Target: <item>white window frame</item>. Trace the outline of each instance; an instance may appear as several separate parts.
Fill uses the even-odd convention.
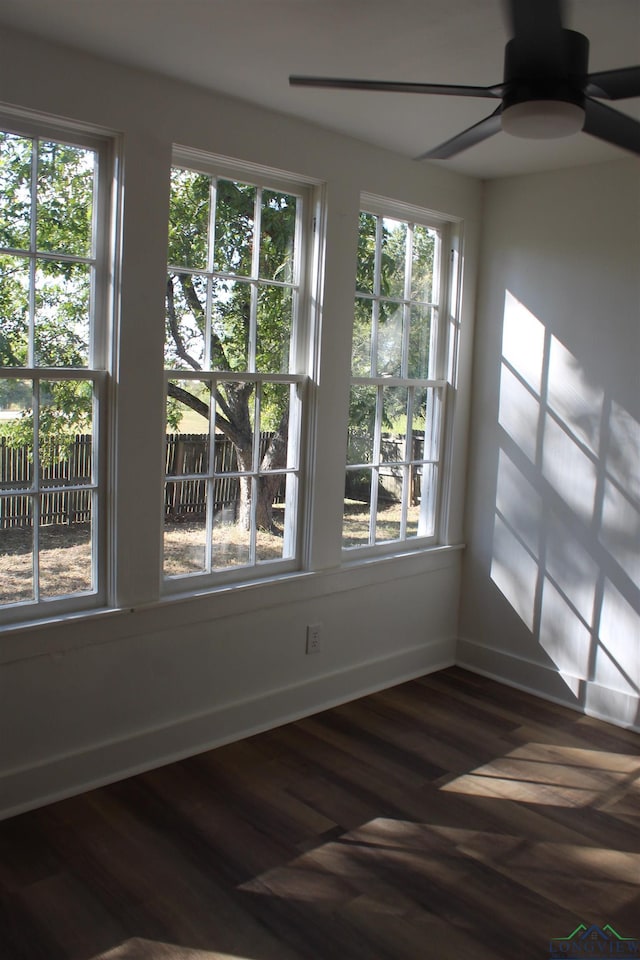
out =
[[[377,335],[375,316],[372,325],[371,376],[350,376],[350,386],[367,386],[376,389],[376,407],[372,461],[364,464],[347,463],[346,471],[372,470],[368,544],[342,545],[342,559],[345,564],[440,546],[446,542],[451,480],[447,455],[451,438],[454,383],[459,325],[456,313],[459,302],[462,224],[422,208],[363,192],[359,212],[423,226],[436,232],[439,238],[434,270],[431,305],[437,320],[431,331],[430,360],[430,378],[376,376],[373,369],[376,359]],[[399,538],[375,542],[378,501],[378,474],[388,463],[381,458],[383,391],[391,386],[409,390],[409,413],[415,391],[426,390],[431,397],[431,411],[427,410],[427,421],[431,420],[433,428],[428,437],[425,433],[423,454],[421,460],[413,461],[405,448],[405,458],[393,462],[404,474]],[[422,466],[422,488],[417,536],[406,536],[411,470]],[[406,271],[404,297],[385,297],[378,293],[368,294],[356,289],[355,297],[374,301],[397,302],[407,318],[412,303],[421,302],[410,299],[409,271]],[[402,374],[408,374],[408,336],[403,336]],[[376,273],[379,268],[380,240],[376,238]],[[428,484],[428,474],[432,474],[433,482]]]
[[[230,180],[262,189],[280,191],[297,197],[296,224],[298,247],[294,260],[295,272],[291,286],[293,299],[289,373],[280,374],[255,372],[255,337],[250,337],[251,347],[247,371],[232,372],[212,370],[209,363],[210,337],[205,334],[205,359],[202,370],[164,368],[166,404],[168,381],[184,380],[208,381],[212,384],[227,381],[256,383],[256,393],[262,384],[274,383],[289,384],[292,388],[289,427],[289,454],[287,466],[277,472],[287,477],[285,513],[290,519],[285,531],[282,559],[256,561],[255,497],[252,497],[249,564],[230,568],[212,568],[213,497],[212,486],[216,478],[214,465],[215,405],[212,399],[209,423],[209,460],[206,472],[196,474],[165,475],[165,483],[183,480],[204,480],[208,488],[205,528],[204,559],[205,570],[169,575],[164,571],[164,546],[161,558],[162,591],[167,596],[247,583],[262,579],[278,577],[302,570],[309,532],[304,525],[311,493],[308,472],[310,428],[313,416],[310,410],[310,378],[316,362],[321,275],[321,242],[317,226],[323,206],[323,190],[320,181],[263,166],[209,154],[192,148],[175,146],[172,158],[172,168],[182,168],[218,179]],[[211,249],[207,269],[200,269],[168,264],[168,272],[179,271],[213,278],[224,275],[214,269]],[[248,473],[254,488],[260,475],[258,447],[255,443],[253,469]],[[238,278],[255,285],[258,277],[251,276]],[[209,229],[211,236],[215,211],[211,209]],[[224,472],[224,478],[238,477],[238,473]],[[163,493],[162,524],[164,530],[165,512]],[[207,332],[212,319],[207,316]],[[254,262],[259,251],[253,249]]]
[[[86,264],[91,268],[89,323],[89,355],[86,367],[38,366],[0,367],[0,378],[31,381],[34,401],[34,465],[31,482],[20,489],[13,488],[8,496],[27,496],[33,501],[33,580],[35,599],[0,605],[0,626],[53,617],[105,607],[109,600],[111,581],[109,543],[110,526],[108,489],[110,473],[110,371],[113,362],[116,294],[119,265],[115,256],[119,242],[118,179],[118,149],[116,139],[106,132],[76,123],[62,124],[35,113],[9,110],[0,112],[0,130],[31,140],[53,141],[66,145],[93,150],[96,155],[92,255],[84,256],[37,250],[35,242],[35,219],[32,215],[30,245],[28,250],[0,247],[0,254],[26,258],[30,264],[29,340],[29,361],[33,365],[34,297],[34,270],[37,259]],[[49,480],[43,485],[38,457],[38,405],[39,383],[55,380],[84,380],[93,382],[92,451],[92,469],[89,484],[57,486]],[[57,490],[68,492],[78,490],[89,491],[91,501],[91,590],[53,597],[38,597],[38,560],[40,501],[43,494],[54,494]],[[34,176],[32,171],[32,214],[36,201]],[[32,167],[37,163],[37,150],[33,150]]]

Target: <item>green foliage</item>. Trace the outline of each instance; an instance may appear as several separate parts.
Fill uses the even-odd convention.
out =
[[[211,314],[211,337],[208,370],[279,373],[288,372],[293,310],[291,284],[294,278],[294,247],[298,201],[292,195],[224,179],[214,180],[206,175],[178,168],[172,171],[171,187],[165,354],[166,366],[176,369],[204,370],[207,356],[206,331],[207,309]],[[218,403],[220,424],[237,443],[251,430],[253,394],[240,384],[227,382],[221,385]],[[265,393],[262,402],[262,428],[277,431],[287,410],[287,396],[277,392]],[[253,368],[250,362],[252,342],[255,359]],[[197,407],[197,396],[193,393],[193,409]],[[210,233],[212,220],[215,225],[212,239]],[[211,258],[214,274],[207,267]]]
[[[388,377],[428,378],[430,372],[431,322],[436,235],[434,231],[421,225],[361,212],[360,217],[352,347],[352,375],[359,377]],[[350,422],[357,429],[373,430],[371,404],[357,388],[351,393]],[[395,424],[406,423],[406,412],[400,399],[384,407],[383,425],[391,430]]]
[[[89,317],[92,268],[86,263],[57,258],[59,254],[75,258],[92,256],[93,243],[95,155],[92,150],[46,140],[39,141],[0,132],[0,244],[5,250],[0,256],[0,367],[87,367],[89,360]],[[90,380],[51,380],[40,384],[38,430],[43,454],[57,445],[63,449],[72,444],[75,434],[91,430],[93,390]],[[11,446],[32,445],[34,433],[32,383],[6,378],[0,381],[0,403],[7,409],[18,409],[20,416],[2,423],[1,432]]]
[[[52,380],[40,382],[39,401],[38,432],[40,445],[40,462],[46,467],[54,457],[65,457],[71,453],[77,434],[92,434],[93,386],[90,380]],[[8,447],[16,449],[24,447],[29,451],[29,457],[33,459],[34,430],[33,399],[31,391],[23,381],[4,380],[2,384],[15,384],[14,391],[8,398],[19,402],[22,408],[19,417],[0,423],[0,433]]]

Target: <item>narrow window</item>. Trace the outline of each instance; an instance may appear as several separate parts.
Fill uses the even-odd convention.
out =
[[[164,575],[170,587],[188,576],[204,576],[214,583],[297,567],[301,497],[301,438],[304,380],[305,333],[302,324],[305,271],[305,229],[308,201],[305,187],[259,179],[251,180],[177,165],[172,171],[166,311],[165,363],[166,367],[166,474],[164,508]]]
[[[93,605],[105,600],[103,549],[105,453],[103,433],[108,322],[107,265],[110,226],[109,207],[108,144],[91,139],[54,137],[6,130],[0,132],[0,607],[8,620]]]
[[[343,527],[343,548],[347,551],[431,542],[437,537],[437,513],[441,466],[445,380],[439,379],[443,348],[441,333],[441,229],[424,222],[363,210],[360,215],[352,352],[352,372]]]

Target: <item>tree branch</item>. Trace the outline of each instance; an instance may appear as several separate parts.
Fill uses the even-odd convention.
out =
[[[172,278],[167,279],[167,317],[171,334],[175,344],[177,354],[182,359],[194,370],[200,370],[201,366],[196,359],[188,353],[179,329],[179,325],[175,309],[175,295]]]
[[[197,413],[204,417],[208,422],[210,413],[209,405],[193,394],[179,386],[171,380],[168,384],[168,395],[189,407]]]

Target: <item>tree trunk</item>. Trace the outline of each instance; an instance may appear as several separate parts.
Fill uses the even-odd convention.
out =
[[[282,474],[266,474],[259,477],[256,501],[256,525],[258,529],[277,532],[273,517],[273,503],[282,481]],[[262,472],[280,469],[286,466],[287,460],[288,432],[288,411],[281,418],[277,431],[271,438],[260,464]],[[250,529],[251,507],[251,483],[248,477],[240,477],[240,499],[238,515],[238,522],[243,529]],[[250,470],[252,466],[252,443],[243,444],[235,442],[239,470]]]

